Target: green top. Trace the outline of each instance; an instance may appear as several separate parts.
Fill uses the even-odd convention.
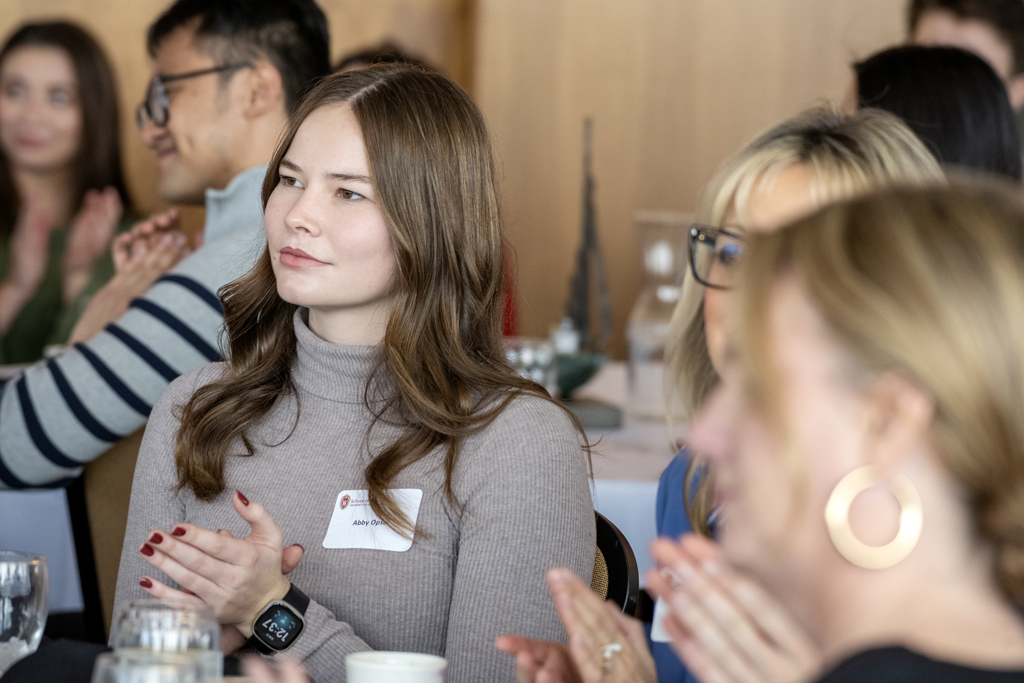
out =
[[[96,261],[90,281],[76,299],[65,306],[63,300],[62,261],[69,230],[68,225],[53,230],[49,243],[49,250],[45,274],[35,293],[23,306],[4,335],[0,336],[0,365],[33,362],[43,357],[44,347],[53,344],[62,344],[66,342],[76,322],[91,298],[114,274],[114,267],[109,249]],[[0,241],[0,283],[6,277],[9,264],[10,237]],[[117,234],[131,228],[131,221],[123,219],[117,229]]]

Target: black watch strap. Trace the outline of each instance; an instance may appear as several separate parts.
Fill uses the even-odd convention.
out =
[[[309,606],[310,598],[300,590],[292,583],[287,593],[281,600],[276,602],[283,602],[288,604],[301,614],[304,615]],[[247,645],[254,648],[262,654],[275,654],[277,651],[267,646],[254,634],[247,639]]]

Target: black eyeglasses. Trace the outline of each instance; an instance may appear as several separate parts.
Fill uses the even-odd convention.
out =
[[[238,62],[185,73],[162,76],[155,76],[148,85],[146,99],[136,107],[136,122],[139,129],[144,128],[147,121],[151,121],[158,127],[166,126],[169,119],[169,106],[164,85],[168,83],[210,74],[253,67],[250,62]]]
[[[736,266],[744,251],[744,238],[738,232],[696,224],[691,226],[688,238],[691,270],[696,280],[706,287],[724,290],[731,289],[734,285]]]

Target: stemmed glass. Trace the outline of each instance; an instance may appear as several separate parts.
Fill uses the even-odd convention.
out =
[[[183,655],[201,664],[207,678],[218,680],[223,676],[223,657],[221,647],[220,626],[212,609],[199,603],[167,600],[144,599],[126,602],[119,605],[112,628],[111,645],[117,653],[135,656],[144,653],[160,658],[165,654],[172,656]]]
[[[36,651],[45,627],[48,612],[49,588],[46,558],[42,555],[15,551],[0,551],[0,676],[18,660]]]

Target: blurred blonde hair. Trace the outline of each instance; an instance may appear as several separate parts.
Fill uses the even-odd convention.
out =
[[[812,198],[819,205],[858,194],[886,184],[925,186],[945,181],[937,161],[908,127],[894,115],[867,107],[847,116],[829,108],[814,108],[782,123],[755,139],[721,166],[703,190],[696,217],[698,223],[720,227],[730,207],[743,221],[747,200],[760,182],[772,183],[781,171],[794,165],[807,165],[813,172]],[[678,305],[671,320],[666,353],[666,390],[676,394],[687,418],[691,420],[718,380],[707,350],[703,310],[704,288],[687,268]],[[702,474],[699,460],[691,457],[684,486],[684,497],[692,529],[708,535],[707,519],[711,509],[712,487],[706,472]]]
[[[738,348],[755,404],[769,411],[770,422],[785,430],[785,416],[778,413],[781,384],[770,339],[771,283],[784,274],[796,275],[806,293],[859,368],[872,376],[885,372],[900,373],[932,397],[935,409],[929,437],[938,457],[962,488],[962,498],[973,512],[975,535],[995,548],[995,573],[1004,592],[1019,607],[1024,607],[1024,203],[1016,191],[976,185],[925,189],[893,188],[829,207],[781,232],[754,236],[745,256],[736,306],[740,316]]]

